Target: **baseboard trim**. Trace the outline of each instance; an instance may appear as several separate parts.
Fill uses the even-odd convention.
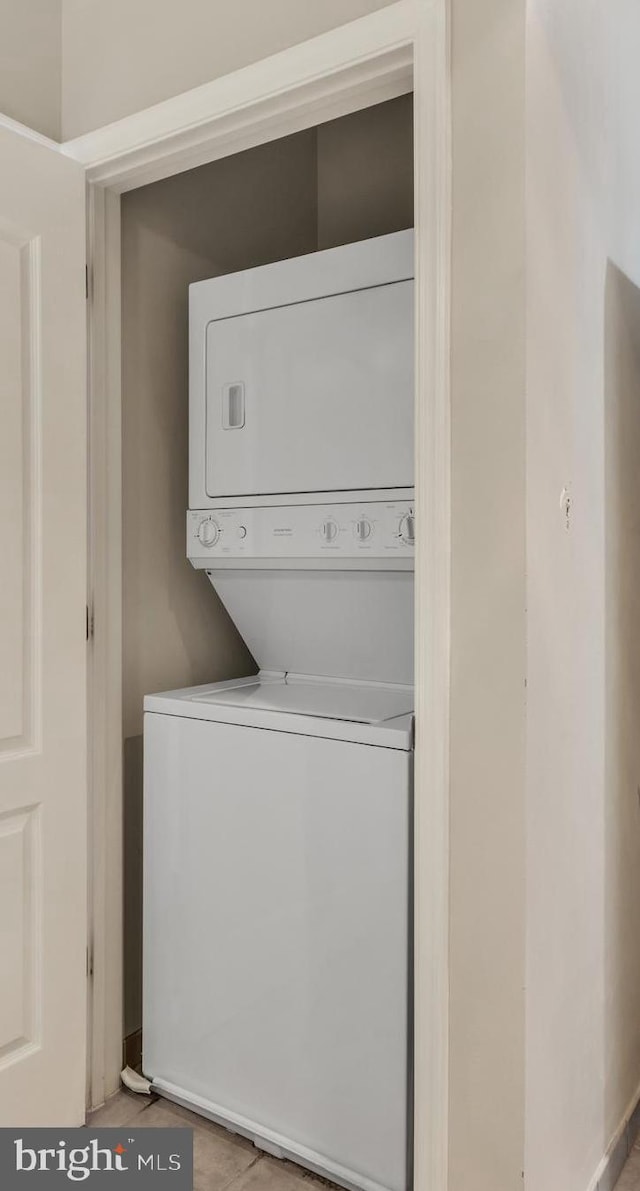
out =
[[[589,1185],[588,1191],[613,1191],[620,1176],[640,1130],[640,1086],[635,1094],[619,1128],[609,1146],[607,1151]]]

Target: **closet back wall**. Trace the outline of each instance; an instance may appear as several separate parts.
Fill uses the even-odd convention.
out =
[[[125,823],[125,1034],[134,1034],[141,1025],[142,707],[145,693],[223,679],[255,671],[255,664],[203,572],[193,571],[185,557],[185,516],[188,503],[188,286],[191,282],[411,226],[413,222],[412,99],[409,95],[126,194],[122,198],[123,374],[123,627]]]

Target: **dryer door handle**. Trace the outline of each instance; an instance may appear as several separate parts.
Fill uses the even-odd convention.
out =
[[[233,430],[242,428],[245,424],[245,387],[243,382],[233,382],[223,385],[222,422],[224,430]]]

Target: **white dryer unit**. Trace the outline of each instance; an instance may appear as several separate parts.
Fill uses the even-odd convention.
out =
[[[409,230],[194,284],[190,288],[190,448],[187,553],[194,567],[205,570],[261,667],[327,676],[410,684],[413,680],[413,566],[414,542],[413,441],[413,232]]]
[[[190,292],[190,506],[187,516],[187,555],[194,566],[206,571],[261,668],[257,677],[145,698],[144,1069],[160,1092],[357,1191],[406,1191],[410,1183],[410,887],[413,691],[413,235],[404,232],[193,285]]]
[[[190,440],[189,503],[192,511],[216,507],[217,502],[245,504],[280,497],[293,504],[313,494],[327,500],[328,494],[412,488],[413,477],[413,231],[405,231],[194,284],[190,288]]]

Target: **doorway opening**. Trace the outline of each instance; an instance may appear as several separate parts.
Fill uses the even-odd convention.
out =
[[[192,569],[185,555],[185,513],[188,503],[188,288],[193,282],[413,227],[413,131],[412,94],[407,94],[126,193],[121,202],[122,350],[123,779],[124,798],[124,1065],[140,1066],[142,1018],[142,709],[145,694],[244,676],[257,671],[256,663],[203,573]]]
[[[121,251],[121,194],[266,143],[413,92],[416,126],[414,134],[416,254],[416,681],[414,975],[416,1010],[414,1106],[421,1126],[415,1133],[415,1187],[445,1186],[447,1165],[449,570],[449,276],[450,204],[448,35],[445,6],[439,2],[418,8],[399,0],[380,18],[366,18],[149,111],[65,145],[63,151],[86,167],[89,184],[89,247],[91,304],[89,313],[90,471],[90,602],[95,626],[90,674],[91,885],[89,1103],[99,1105],[117,1086],[122,1060],[122,552]],[[419,67],[413,88],[413,62]]]

